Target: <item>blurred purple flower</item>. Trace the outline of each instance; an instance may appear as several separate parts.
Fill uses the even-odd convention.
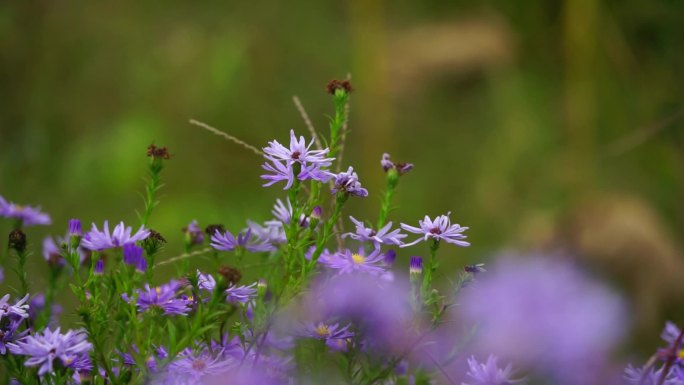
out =
[[[199,226],[197,220],[192,220],[187,226],[183,228],[183,232],[186,236],[186,242],[191,245],[201,245],[204,241],[204,235],[202,230]]]
[[[0,327],[0,355],[6,354],[7,350],[7,345],[11,343],[21,339],[27,335],[31,331],[27,329],[18,333],[17,330],[21,325],[22,321],[18,319],[16,320],[11,320]]]
[[[263,226],[257,223],[248,220],[248,228],[257,239],[257,243],[269,243],[275,245],[281,244],[287,241],[283,223],[278,220],[273,220],[269,221],[266,221]]]
[[[187,315],[190,310],[191,301],[180,298],[176,298],[178,291],[181,287],[180,283],[176,281],[172,281],[164,285],[152,288],[146,284],[144,290],[138,290],[138,298],[136,304],[139,312],[147,311],[153,309],[160,309],[165,315]],[[125,296],[123,300],[129,300]]]
[[[138,246],[133,243],[129,243],[124,245],[122,249],[123,255],[123,262],[129,265],[136,266],[140,263],[140,259],[144,259],[143,255],[143,248]]]
[[[257,283],[252,283],[251,285],[245,286],[240,286],[232,285],[228,287],[225,291],[226,297],[227,302],[235,304],[240,303],[244,304],[255,297],[257,292],[256,287]]]
[[[61,334],[59,327],[53,331],[46,327],[42,332],[32,335],[27,336],[23,339],[7,345],[13,354],[30,356],[25,363],[26,366],[40,366],[38,373],[41,376],[53,372],[53,361],[58,358],[64,366],[68,366],[81,355],[86,354],[93,346],[87,341],[86,332],[69,330],[66,334]]]
[[[29,306],[26,302],[28,301],[29,295],[27,294],[21,299],[17,301],[14,305],[10,305],[8,301],[11,295],[7,294],[0,298],[0,322],[5,316],[11,320],[25,319],[29,317],[28,312]]]
[[[401,226],[404,230],[417,234],[424,235],[413,242],[404,244],[400,247],[406,247],[417,244],[422,241],[426,241],[431,238],[437,241],[443,240],[450,243],[463,247],[470,246],[470,243],[462,240],[468,237],[461,233],[469,228],[467,227],[462,227],[458,224],[451,224],[449,214],[439,216],[432,220],[426,215],[424,219],[419,221],[419,227],[410,226],[402,223]]]
[[[408,235],[400,233],[401,229],[397,229],[390,231],[393,222],[389,222],[383,227],[376,232],[372,227],[366,227],[364,223],[355,219],[354,217],[350,216],[350,220],[355,224],[356,228],[355,233],[346,233],[342,235],[343,238],[348,237],[363,242],[373,242],[377,248],[381,244],[392,245],[396,245],[398,246],[402,244],[402,239]]]
[[[150,232],[143,227],[142,225],[135,234],[132,234],[132,227],[126,227],[123,222],[116,226],[110,235],[108,221],[105,220],[103,230],[101,232],[93,222],[91,231],[85,234],[81,244],[84,247],[90,250],[102,251],[106,249],[119,247],[145,239],[149,236]]]
[[[206,350],[202,350],[197,352],[186,350],[175,360],[167,367],[167,375],[175,376],[175,381],[180,384],[203,384],[202,379],[208,376],[218,375],[228,372],[231,366],[235,366],[236,362],[232,362],[224,357],[222,350],[213,354]]]
[[[286,201],[288,206],[286,206],[281,199],[277,199],[272,212],[275,218],[281,222],[286,225],[290,223],[293,211],[293,208],[288,198]],[[301,214],[299,220],[299,225],[302,227],[308,227],[308,219],[305,214]]]
[[[78,219],[70,219],[68,223],[68,227],[67,238],[74,236],[79,237],[83,235],[81,221]]]
[[[390,155],[387,153],[383,153],[380,164],[385,172],[389,171],[391,169],[395,169],[402,175],[410,171],[414,168],[414,165],[410,163],[395,163],[390,160]]]
[[[657,369],[650,367],[644,374],[644,369],[640,368],[635,368],[631,365],[628,365],[624,373],[624,379],[631,385],[660,385],[659,380],[665,367]],[[678,375],[678,367],[673,366],[668,374],[666,375],[665,380],[662,385],[684,385],[684,379]]]
[[[592,375],[590,367],[596,369],[624,332],[623,305],[619,297],[604,287],[586,277],[573,265],[565,261],[533,257],[525,259],[504,258],[497,263],[489,274],[485,276],[462,297],[460,308],[467,321],[480,325],[476,339],[476,345],[486,352],[490,352],[525,365],[533,365],[545,369],[557,378],[558,382],[581,383],[573,380],[581,375],[585,378]]]
[[[40,211],[40,208],[19,205],[5,200],[1,195],[0,197],[0,217],[13,218],[21,221],[22,226],[45,225],[51,225],[51,220],[49,215]]]
[[[466,375],[472,380],[467,384],[462,385],[510,385],[523,382],[519,379],[515,380],[511,378],[512,372],[512,365],[508,364],[504,369],[500,369],[497,365],[497,358],[493,355],[490,354],[485,364],[480,364],[472,355],[467,361],[469,369]]]
[[[338,274],[346,274],[354,272],[361,272],[376,275],[380,275],[386,272],[386,266],[384,262],[384,255],[380,249],[374,249],[369,255],[363,248],[359,248],[358,252],[355,253],[348,249],[335,253],[321,262],[333,269],[338,270]]]
[[[238,248],[243,248],[251,252],[261,252],[270,251],[274,249],[272,245],[265,241],[256,239],[251,242],[252,238],[252,233],[251,228],[248,228],[246,232],[238,233],[237,239],[229,230],[222,234],[217,230],[211,238],[211,246],[215,249],[225,251],[233,251]]]
[[[357,173],[353,171],[353,167],[350,166],[346,172],[342,172],[334,176],[334,185],[331,191],[334,195],[340,192],[348,194],[352,196],[364,197],[368,197],[368,191],[362,187],[360,182],[359,182]]]

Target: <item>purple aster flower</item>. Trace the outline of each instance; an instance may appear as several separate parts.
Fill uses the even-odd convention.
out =
[[[96,275],[100,275],[104,274],[105,268],[104,261],[103,259],[99,259],[95,264],[94,268],[93,269],[93,274]]]
[[[204,241],[204,235],[202,230],[199,226],[197,220],[193,220],[185,227],[182,230],[186,237],[186,243],[190,245],[201,245]]]
[[[467,375],[471,380],[469,383],[463,385],[510,385],[522,382],[520,379],[516,380],[511,378],[512,370],[512,365],[508,364],[504,369],[500,369],[497,365],[497,357],[490,355],[485,364],[480,364],[472,355],[467,361],[469,368]]]
[[[363,242],[373,242],[377,247],[381,244],[401,246],[402,242],[401,239],[405,238],[408,235],[400,233],[400,229],[390,230],[392,226],[392,222],[389,222],[383,227],[376,232],[372,227],[366,227],[363,222],[356,220],[354,217],[350,216],[350,220],[355,224],[356,228],[355,233],[347,233],[342,235],[343,238],[348,237]]]
[[[423,220],[419,220],[420,227],[414,227],[402,223],[401,226],[404,230],[417,234],[421,234],[424,236],[412,242],[404,244],[400,247],[405,247],[414,245],[422,241],[426,241],[431,238],[437,241],[443,240],[450,243],[463,247],[470,246],[470,243],[462,240],[468,237],[462,234],[469,227],[462,227],[458,224],[451,224],[449,214],[438,216],[433,222],[427,215]]]
[[[421,275],[423,271],[423,261],[422,257],[418,256],[412,256],[410,259],[410,264],[409,268],[410,276],[414,276]]]
[[[51,225],[51,220],[49,215],[40,211],[40,208],[19,205],[12,202],[8,202],[0,195],[0,217],[12,218],[20,220],[23,226],[44,225]]]
[[[198,286],[199,290],[209,293],[213,292],[216,286],[216,281],[212,275],[208,274],[204,274],[197,270],[197,274]]]
[[[384,257],[384,264],[389,267],[393,266],[396,260],[397,254],[395,250],[391,249],[390,249],[385,252]]]
[[[225,291],[226,297],[227,302],[235,304],[240,303],[244,304],[256,297],[257,291],[256,287],[258,283],[254,283],[247,286],[237,286],[233,284],[228,287]]]
[[[181,286],[177,281],[172,281],[164,285],[152,288],[146,284],[144,290],[138,290],[138,297],[136,305],[139,312],[147,311],[153,309],[161,309],[165,315],[186,315],[190,310],[191,301],[186,299],[176,298],[177,293]]]
[[[592,376],[597,376],[608,353],[621,338],[625,324],[624,310],[620,298],[611,291],[587,277],[575,266],[569,262],[552,258],[531,257],[523,258],[509,258],[501,259],[471,290],[463,291],[459,309],[467,322],[480,325],[474,344],[478,351],[492,353],[509,360],[536,367],[556,378],[556,383],[593,383]],[[582,381],[577,380],[582,375]]]
[[[257,240],[250,242],[252,238],[251,228],[248,228],[246,232],[239,233],[236,239],[229,230],[222,234],[217,230],[211,238],[211,246],[217,250],[228,251],[233,251],[237,248],[243,248],[251,252],[264,252],[273,250],[274,248],[271,244],[264,241]]]
[[[202,378],[223,374],[229,371],[229,369],[237,364],[235,361],[228,360],[223,356],[223,352],[219,351],[213,354],[206,350],[195,352],[187,350],[168,366],[167,373],[176,376],[175,382],[179,384],[203,384]]]
[[[261,175],[261,178],[267,181],[263,186],[267,187],[281,181],[285,181],[287,182],[284,188],[286,190],[290,188],[294,182],[295,175],[295,171],[291,165],[287,166],[284,162],[274,161],[263,163],[262,168],[268,172],[268,174]],[[297,179],[301,181],[310,180],[317,180],[325,183],[331,179],[333,174],[327,171],[323,170],[317,165],[313,165],[309,166],[302,166],[301,169],[297,175]]]
[[[68,237],[75,236],[79,237],[83,235],[81,221],[78,219],[70,219],[68,223],[68,234],[67,232]]]
[[[298,141],[295,135],[294,130],[290,130],[290,145],[288,149],[275,140],[271,141],[268,146],[263,149],[266,158],[275,162],[282,161],[286,163],[288,167],[295,163],[299,163],[304,166],[309,165],[316,165],[320,167],[325,167],[331,165],[333,158],[324,157],[329,153],[329,149],[315,150],[310,149],[314,142],[313,138],[307,147],[304,137],[301,135]]]
[[[11,295],[7,294],[0,299],[0,322],[5,316],[11,320],[24,319],[28,318],[28,312],[29,306],[27,303],[29,295],[27,294],[13,305],[10,305],[8,302]]]
[[[369,254],[365,252],[363,248],[359,248],[358,252],[354,253],[348,249],[337,253],[326,259],[324,262],[330,268],[338,270],[338,274],[345,274],[355,272],[361,272],[377,275],[385,273],[384,255],[379,249],[375,249]]]
[[[60,248],[57,245],[54,239],[50,235],[43,240],[43,256],[46,262],[51,266],[62,266],[66,264],[66,260],[62,257]]]
[[[628,365],[624,373],[624,379],[631,385],[660,385],[659,380],[665,367],[658,369],[651,367],[644,373],[644,369],[640,368],[634,368],[632,365]],[[678,367],[673,366],[668,374],[666,375],[665,380],[662,385],[684,385],[684,379],[678,376]]]
[[[82,241],[82,246],[90,250],[94,250],[99,251],[111,248],[121,247],[127,244],[136,242],[145,239],[150,235],[150,231],[141,226],[137,232],[132,235],[132,227],[125,227],[124,223],[122,222],[114,228],[114,230],[110,235],[108,221],[104,221],[103,231],[100,231],[94,223],[90,232],[86,233]]]
[[[28,329],[17,333],[17,330],[23,322],[20,320],[12,320],[4,326],[0,328],[0,355],[6,354],[7,350],[7,345],[11,343],[21,339],[27,335],[30,331]]]
[[[354,333],[349,330],[351,323],[341,328],[338,323],[330,324],[322,322],[317,323],[306,323],[304,326],[304,336],[322,340],[339,339],[345,339],[353,337]]]
[[[38,373],[41,376],[53,372],[53,361],[58,358],[64,366],[68,366],[81,355],[86,353],[93,347],[87,340],[86,332],[69,330],[66,334],[60,334],[60,327],[52,331],[46,327],[42,332],[32,335],[27,336],[23,339],[7,345],[13,354],[30,356],[25,363],[26,366],[40,366]]]
[[[414,165],[410,163],[395,163],[390,160],[390,156],[388,153],[384,153],[380,162],[382,167],[385,172],[387,172],[392,169],[396,169],[400,175],[402,175],[410,171],[414,168]]]
[[[364,197],[368,197],[368,191],[362,187],[360,182],[359,182],[357,173],[353,171],[353,167],[350,166],[346,172],[342,172],[336,175],[334,179],[334,185],[331,191],[334,194],[341,192],[354,196]]]
[[[279,199],[277,199],[273,209],[272,213],[276,219],[280,221],[284,224],[289,224],[293,213],[293,208],[288,198],[287,202],[287,206]],[[307,227],[309,222],[307,216],[301,213],[299,221],[299,225],[302,227]]]
[[[122,246],[123,254],[123,262],[129,265],[136,266],[140,263],[140,259],[144,259],[143,255],[143,248],[138,246],[133,243],[129,243]]]
[[[283,223],[278,220],[273,220],[271,221],[266,221],[263,226],[257,223],[251,221],[247,221],[248,227],[259,242],[264,243],[268,243],[276,245],[285,243],[287,241]]]

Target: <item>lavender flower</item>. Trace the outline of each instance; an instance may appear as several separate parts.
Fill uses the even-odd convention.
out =
[[[25,336],[30,332],[28,329],[21,332],[17,332],[17,330],[23,322],[20,320],[12,320],[4,326],[0,328],[0,355],[3,355],[7,353],[7,345],[11,343],[21,339]]]
[[[476,289],[465,291],[459,307],[467,321],[481,325],[475,344],[480,351],[493,353],[526,365],[532,365],[546,371],[557,379],[556,383],[592,383],[588,378],[597,374],[594,370],[601,365],[602,359],[620,338],[625,325],[621,300],[615,294],[584,276],[580,270],[568,262],[538,257],[530,257],[523,259],[505,258],[499,261],[488,274],[479,280]],[[577,376],[584,376],[582,381],[577,381]]]
[[[322,340],[339,339],[345,339],[353,337],[354,333],[350,331],[351,323],[341,328],[338,323],[333,324],[329,324],[322,322],[316,323],[307,323],[304,327],[304,336]]]
[[[178,376],[175,380],[179,384],[202,384],[204,377],[217,375],[225,373],[235,364],[224,357],[222,350],[213,355],[209,352],[205,350],[198,353],[187,350],[180,355],[180,358],[171,363],[167,369],[168,373],[174,376]]]
[[[644,374],[644,369],[638,368],[634,368],[630,363],[625,370],[624,377],[628,384],[633,385],[660,385],[659,380],[665,367],[657,369],[650,367]],[[684,385],[684,379],[677,375],[678,370],[676,367],[672,367],[669,373],[666,374],[665,380],[662,385]]]
[[[77,237],[81,237],[83,234],[81,221],[77,219],[70,219],[68,223],[68,229],[67,238],[69,238],[73,236]]]
[[[273,161],[282,161],[286,163],[288,167],[295,163],[299,163],[303,165],[315,165],[323,167],[329,166],[335,158],[324,158],[329,153],[329,149],[319,150],[309,150],[314,142],[313,138],[307,147],[304,137],[301,135],[298,141],[295,135],[294,130],[290,130],[290,144],[288,149],[275,140],[271,141],[268,146],[263,149],[266,158]]]
[[[0,322],[5,316],[11,320],[24,319],[29,317],[28,312],[29,306],[26,302],[28,301],[29,295],[27,294],[13,305],[10,305],[8,302],[11,295],[7,294],[0,299]]]
[[[24,206],[16,204],[15,203],[6,201],[1,195],[0,198],[0,217],[13,218],[19,220],[23,226],[44,225],[51,225],[51,220],[48,214],[41,212],[39,208],[28,206]]]
[[[145,290],[138,290],[138,297],[136,305],[139,312],[147,311],[153,309],[158,309],[167,315],[186,315],[190,310],[191,301],[186,299],[176,298],[177,292],[181,286],[177,281],[172,281],[164,285],[152,288],[148,285],[145,285]],[[123,300],[127,300],[126,296]]]
[[[400,229],[390,230],[392,226],[392,222],[389,222],[383,227],[376,232],[373,228],[365,226],[363,222],[356,220],[354,217],[350,216],[350,220],[355,224],[356,228],[355,233],[346,233],[342,235],[343,238],[348,237],[363,242],[373,242],[377,248],[381,244],[401,246],[402,242],[401,239],[405,238],[408,235],[400,233]]]
[[[412,256],[410,259],[410,264],[409,268],[410,276],[414,276],[421,275],[423,271],[423,261],[422,257],[418,256]]]
[[[98,260],[95,264],[95,265],[93,269],[93,274],[96,275],[100,275],[104,274],[105,267],[103,259],[98,259]]]
[[[326,265],[333,269],[339,270],[338,274],[345,274],[355,272],[362,272],[377,275],[385,274],[384,254],[381,253],[380,249],[375,249],[369,254],[366,253],[363,248],[360,248],[358,252],[354,253],[348,249],[335,254],[323,261]]]
[[[199,226],[197,220],[194,220],[189,223],[187,227],[183,228],[183,231],[186,235],[186,242],[191,245],[201,245],[204,241],[204,237],[202,229]]]
[[[247,286],[237,286],[234,284],[230,285],[225,291],[226,297],[227,302],[235,304],[240,303],[244,304],[256,297],[257,291],[256,287],[257,283],[252,284]]]
[[[404,244],[400,247],[406,247],[414,245],[422,241],[427,241],[430,237],[436,241],[442,240],[463,247],[470,246],[470,243],[462,240],[467,237],[461,233],[468,229],[468,227],[462,227],[458,224],[451,224],[449,216],[450,213],[436,217],[434,221],[427,216],[423,220],[419,220],[420,227],[414,227],[402,223],[401,226],[404,230],[417,234],[421,234],[424,236],[412,242]]]
[[[212,275],[208,274],[204,274],[197,270],[196,275],[197,273],[198,287],[200,291],[204,291],[208,293],[212,293],[216,286],[216,281]]]
[[[275,245],[282,244],[287,241],[283,223],[278,220],[274,220],[270,221],[266,221],[263,226],[257,223],[251,221],[247,221],[249,230],[251,230],[252,234],[256,237],[258,241],[257,243],[269,243]]]
[[[123,260],[126,264],[134,266],[138,266],[140,264],[140,260],[144,259],[143,255],[143,248],[138,246],[133,243],[129,243],[122,246],[123,254]]]
[[[510,385],[522,382],[522,380],[511,380],[512,364],[507,365],[504,369],[500,369],[497,365],[497,357],[490,355],[485,364],[480,364],[472,355],[467,361],[469,368],[467,375],[473,380],[468,384],[462,384],[465,385]]]
[[[61,255],[61,251],[52,237],[48,236],[43,241],[43,256],[46,262],[51,266],[61,266],[65,265],[66,261]]]
[[[336,175],[334,179],[334,185],[331,191],[333,194],[337,194],[338,192],[342,192],[353,196],[366,197],[368,196],[368,191],[362,187],[360,182],[359,182],[357,173],[353,171],[353,167],[350,166],[346,172],[342,172]]]
[[[279,199],[277,199],[273,209],[272,213],[276,219],[280,221],[284,224],[289,224],[293,213],[293,208],[288,198],[287,202],[287,206]],[[305,214],[301,214],[299,221],[300,227],[308,227],[308,219]]]
[[[414,165],[410,163],[395,163],[390,160],[390,156],[388,153],[384,153],[380,162],[382,167],[385,172],[394,169],[401,175],[402,175],[410,171],[414,168]]]
[[[249,242],[252,238],[251,228],[248,228],[246,232],[238,234],[237,239],[229,230],[222,234],[218,231],[211,237],[211,246],[217,250],[228,251],[233,251],[238,248],[243,248],[251,252],[259,252],[270,251],[274,249],[272,245],[264,241]]]
[[[287,182],[284,188],[286,190],[290,188],[294,182],[295,178],[295,171],[292,166],[287,166],[284,162],[274,161],[263,163],[262,168],[269,173],[260,176],[267,181],[263,186],[267,187],[281,181],[287,181]],[[327,171],[323,170],[317,165],[310,166],[301,166],[301,169],[297,175],[297,179],[301,181],[310,180],[317,180],[325,183],[332,178],[333,174]]]
[[[60,334],[60,327],[53,331],[46,327],[41,333],[27,336],[23,339],[7,345],[13,354],[31,356],[25,363],[26,366],[40,366],[38,373],[41,376],[53,372],[53,361],[58,358],[64,366],[68,366],[82,355],[87,353],[92,347],[87,338],[85,332],[69,330],[66,334]]]
[[[480,263],[478,264],[473,264],[465,265],[464,267],[464,271],[468,273],[475,274],[486,272],[486,270],[484,267],[485,263]]]
[[[124,223],[122,222],[114,228],[114,231],[110,234],[108,222],[105,220],[103,230],[101,232],[93,222],[91,231],[85,234],[81,244],[84,247],[90,250],[94,250],[99,251],[111,248],[121,247],[127,244],[143,240],[150,235],[150,231],[141,226],[137,232],[132,235],[132,227],[125,227]]]

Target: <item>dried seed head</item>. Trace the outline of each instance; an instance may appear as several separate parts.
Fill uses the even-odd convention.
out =
[[[219,269],[219,274],[224,277],[227,282],[233,285],[237,284],[241,279],[242,275],[241,275],[240,271],[233,267],[226,265],[222,265]]]

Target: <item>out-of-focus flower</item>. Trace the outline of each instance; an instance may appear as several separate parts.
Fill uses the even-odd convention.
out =
[[[384,171],[387,172],[390,170],[395,169],[401,175],[405,174],[413,169],[414,165],[410,163],[395,163],[390,160],[390,155],[387,153],[383,153],[381,160],[381,165]]]
[[[524,365],[531,365],[547,371],[557,379],[557,383],[578,383],[577,376],[590,377],[592,368],[596,368],[621,336],[624,330],[623,306],[619,297],[604,287],[584,276],[578,268],[566,261],[537,257],[518,259],[502,258],[488,274],[479,280],[477,285],[466,291],[459,306],[467,321],[480,325],[475,342],[480,349]]]
[[[257,283],[256,282],[246,286],[245,285],[241,286],[231,285],[225,290],[226,298],[227,302],[235,304],[240,303],[244,304],[256,297],[257,291],[256,287]]]
[[[416,234],[420,234],[423,236],[410,243],[403,244],[402,247],[414,245],[422,241],[426,241],[431,238],[437,241],[443,240],[446,242],[454,244],[458,246],[465,247],[470,246],[470,243],[462,240],[468,237],[462,234],[469,227],[462,227],[458,224],[452,224],[449,217],[450,213],[439,216],[432,220],[427,216],[422,220],[419,220],[419,227],[415,227],[401,223],[401,227],[405,230]]]
[[[346,274],[354,272],[360,272],[378,275],[385,273],[386,269],[384,262],[384,255],[379,249],[375,249],[370,253],[366,253],[363,248],[359,248],[358,252],[355,253],[348,249],[334,254],[321,261],[331,268],[338,270],[338,274]]]
[[[52,237],[49,236],[43,239],[43,256],[46,262],[51,266],[56,267],[65,265],[66,261],[62,256],[60,248],[57,245]]]
[[[269,221],[266,221],[263,226],[257,223],[248,220],[248,228],[256,238],[258,243],[269,243],[275,245],[282,244],[287,241],[285,230],[282,222],[278,220],[273,220]]]
[[[196,352],[186,350],[174,361],[168,367],[167,374],[175,376],[178,384],[203,384],[202,379],[207,377],[226,373],[230,368],[235,366],[238,362],[232,362],[224,357],[221,350],[212,355],[208,350],[203,350]]]
[[[0,322],[5,316],[11,320],[23,319],[28,318],[28,314],[29,304],[27,304],[28,299],[30,295],[27,294],[13,305],[12,306],[9,302],[10,295],[6,293],[0,300]]]
[[[464,385],[510,385],[522,382],[520,379],[516,380],[512,379],[512,365],[508,364],[504,369],[500,369],[497,365],[497,358],[491,354],[484,364],[479,363],[474,357],[470,357],[467,361],[469,369],[466,374],[470,379],[469,383]]]
[[[7,345],[13,354],[30,356],[25,363],[26,366],[40,366],[38,373],[41,376],[53,372],[53,361],[58,358],[63,366],[68,366],[82,355],[86,354],[93,347],[87,340],[86,332],[69,330],[66,334],[60,334],[60,327],[53,331],[46,327],[42,332],[32,335],[27,336],[23,339]]]
[[[83,234],[81,221],[78,219],[70,219],[68,223],[68,227],[67,238],[74,236],[75,237],[81,237]]]
[[[475,274],[486,272],[486,270],[484,267],[485,263],[480,263],[478,264],[473,264],[465,265],[464,267],[464,271],[468,273]]]
[[[628,365],[624,373],[624,378],[629,385],[660,385],[659,380],[663,373],[664,367],[657,369],[653,367],[648,368],[645,373],[643,368],[635,368],[631,365]],[[674,366],[670,370],[670,371],[666,376],[662,385],[684,385],[684,379],[677,374],[678,368]]]
[[[144,259],[143,254],[143,248],[138,246],[133,243],[129,243],[124,245],[122,249],[123,255],[123,261],[127,264],[133,266],[138,266],[140,262],[140,259]]]
[[[264,241],[252,240],[252,235],[251,228],[248,228],[246,232],[238,234],[237,239],[229,230],[222,234],[217,231],[211,238],[211,246],[217,250],[228,251],[233,251],[238,248],[243,248],[251,252],[261,252],[270,251],[274,249],[272,245]]]
[[[7,353],[7,345],[11,343],[21,339],[27,335],[31,331],[27,329],[21,332],[16,332],[22,323],[22,320],[11,320],[3,325],[5,326],[0,327],[0,355],[3,355]]]
[[[197,270],[198,287],[200,291],[204,291],[209,293],[213,292],[216,286],[216,281],[212,275],[208,274],[204,274]]]
[[[45,225],[51,225],[51,220],[49,215],[40,211],[40,208],[15,204],[15,203],[6,201],[1,195],[0,198],[0,217],[12,218],[21,221],[22,226]]]
[[[186,236],[186,242],[191,245],[201,245],[204,241],[204,237],[202,229],[199,226],[197,220],[193,220],[187,226],[182,229],[183,232]]]
[[[281,199],[277,199],[273,209],[272,213],[276,219],[287,225],[290,223],[293,211],[293,208],[290,201],[286,199],[287,207]],[[301,227],[307,227],[309,222],[305,214],[301,214],[298,222]]]
[[[46,304],[46,299],[44,293],[37,293],[30,298],[28,311],[29,319],[33,322],[37,319],[40,313],[45,310]],[[57,324],[57,316],[62,313],[63,308],[58,304],[52,304],[50,311],[50,324]]]
[[[383,227],[376,232],[372,227],[366,227],[364,223],[355,219],[356,218],[350,216],[350,220],[355,224],[357,230],[353,233],[346,233],[341,236],[344,237],[348,237],[363,242],[373,242],[378,248],[380,244],[391,245],[396,245],[398,246],[402,244],[402,239],[408,235],[401,233],[399,228],[390,231],[393,222],[389,222]]]
[[[362,187],[359,181],[358,176],[356,172],[354,172],[353,167],[350,166],[346,172],[341,172],[334,177],[334,184],[331,193],[336,194],[339,192],[347,194],[353,196],[364,197],[368,197],[368,191]]]
[[[81,243],[82,246],[90,250],[94,250],[99,251],[111,248],[121,247],[127,244],[143,240],[149,236],[150,232],[143,227],[142,225],[135,234],[132,234],[132,227],[126,227],[122,221],[116,226],[111,234],[109,228],[108,221],[104,221],[103,231],[100,231],[93,222],[91,231],[85,234]]]

